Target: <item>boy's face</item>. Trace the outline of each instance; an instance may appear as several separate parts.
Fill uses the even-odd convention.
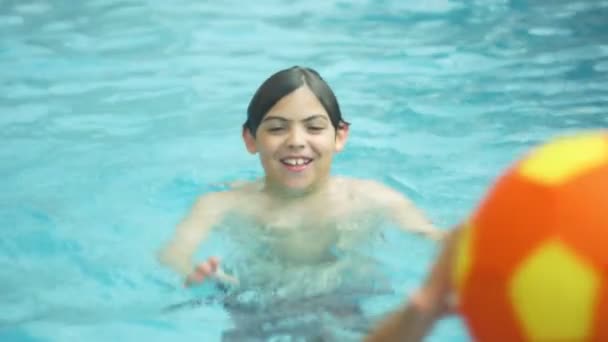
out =
[[[322,105],[308,87],[304,85],[279,100],[268,112],[258,127],[255,139],[248,129],[244,129],[243,135],[248,151],[252,153],[259,153],[260,159],[266,175],[267,184],[277,189],[292,192],[300,192],[309,190],[325,182],[329,177],[330,170],[333,154],[342,150],[346,141],[348,130],[347,126],[336,131],[332,125],[327,112]]]

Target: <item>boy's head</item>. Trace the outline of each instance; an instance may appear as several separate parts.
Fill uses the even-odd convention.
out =
[[[323,185],[328,178],[334,153],[341,151],[345,144],[348,133],[348,124],[343,121],[337,100],[329,87],[313,69],[293,67],[274,74],[262,84],[254,96],[248,108],[248,118],[243,128],[243,138],[248,151],[258,154],[265,172],[267,185],[280,192],[301,193],[315,189]]]
[[[336,130],[349,123],[343,120],[339,104],[332,90],[318,72],[310,68],[294,66],[293,67],[279,71],[268,78],[258,89],[251,100],[247,110],[247,119],[243,127],[249,130],[252,136],[256,137],[258,127],[269,110],[281,99],[301,87],[305,85],[312,91],[327,113],[330,119],[332,125]]]

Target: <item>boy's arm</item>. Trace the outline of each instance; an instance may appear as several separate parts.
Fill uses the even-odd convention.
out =
[[[422,288],[412,296],[406,306],[388,315],[371,333],[364,341],[369,342],[392,341],[421,341],[428,333],[438,319],[447,314],[454,312],[455,304],[452,296],[451,269],[451,264],[455,255],[456,239],[459,232],[458,228],[447,234],[442,250]]]
[[[398,194],[391,200],[390,205],[391,214],[399,225],[401,227],[405,230],[422,234],[434,240],[440,240],[445,237],[445,232],[435,226],[410,200],[399,194]]]
[[[159,262],[176,272],[185,279],[194,269],[194,265],[192,261],[192,257],[201,243],[208,235],[213,226],[224,216],[225,199],[217,197],[224,197],[223,193],[212,193],[199,198],[192,207],[190,211],[177,226],[174,235],[166,245],[159,251],[158,256]]]
[[[414,205],[412,201],[396,190],[375,182],[368,190],[387,208],[392,219],[404,230],[421,234],[429,237],[434,240],[440,240],[445,237],[445,232],[437,227]]]
[[[363,342],[389,342],[394,341],[407,342],[422,341],[430,327],[435,321],[430,318],[426,312],[412,303],[408,303],[408,305],[395,311],[385,318],[366,338]]]

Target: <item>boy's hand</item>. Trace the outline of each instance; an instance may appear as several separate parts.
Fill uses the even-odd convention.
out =
[[[184,287],[189,287],[194,285],[199,284],[205,281],[209,278],[213,278],[222,282],[227,283],[234,285],[238,285],[238,281],[236,278],[224,273],[220,266],[220,260],[216,257],[211,257],[203,262],[199,264],[195,267],[193,272],[187,277],[184,283]]]

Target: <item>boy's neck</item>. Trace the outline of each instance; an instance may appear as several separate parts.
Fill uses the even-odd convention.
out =
[[[270,195],[275,198],[287,201],[298,200],[312,196],[321,194],[328,191],[330,180],[329,175],[327,178],[305,189],[298,190],[286,189],[285,187],[275,184],[267,179],[264,180],[264,190]]]

